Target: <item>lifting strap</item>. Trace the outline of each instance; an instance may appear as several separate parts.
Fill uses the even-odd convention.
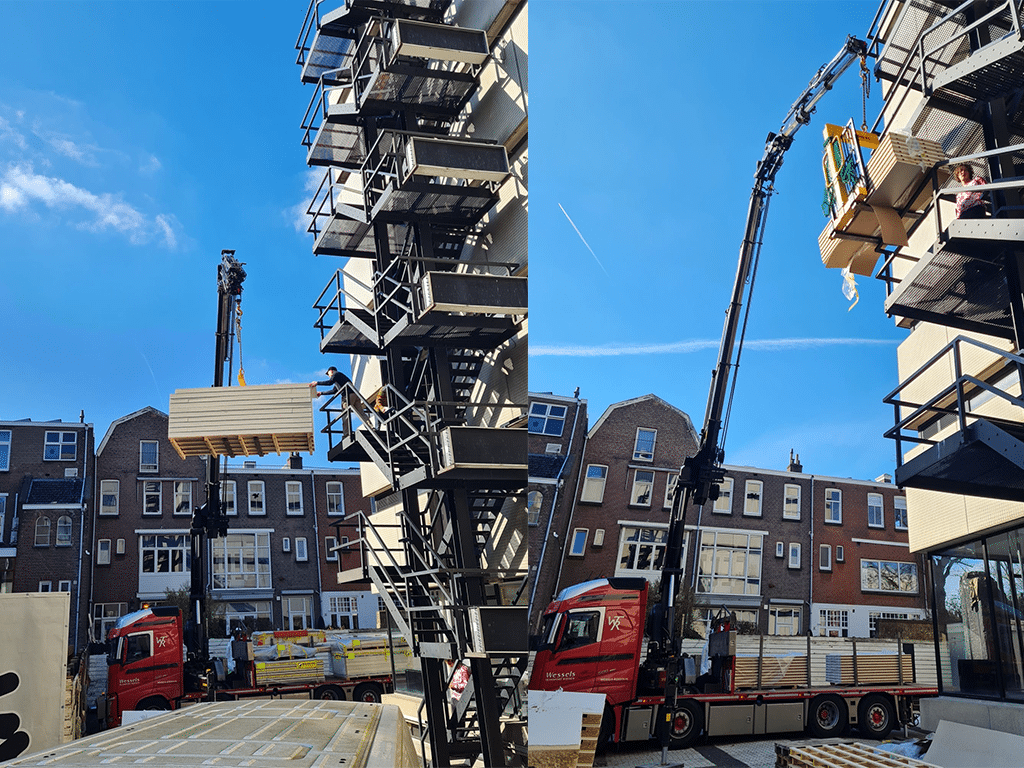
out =
[[[242,353],[242,328],[241,319],[243,313],[241,307],[241,299],[236,297],[235,314],[235,330],[238,347],[238,356],[239,364],[238,377],[238,382],[240,386],[246,386]]]

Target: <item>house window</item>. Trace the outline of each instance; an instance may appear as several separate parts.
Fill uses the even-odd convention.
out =
[[[286,484],[286,493],[287,515],[297,516],[301,516],[303,512],[302,483],[297,481],[288,481]]]
[[[125,554],[126,546],[126,540],[123,538],[118,538],[116,541],[116,545],[115,550],[116,554],[122,555]]]
[[[570,556],[583,556],[585,552],[586,544],[589,532],[589,529],[582,528],[578,528],[573,530],[569,553]]]
[[[37,519],[35,526],[35,536],[34,547],[50,547],[50,533],[51,523],[48,517],[42,516]]]
[[[158,453],[159,445],[158,441],[140,441],[140,472],[158,472]]]
[[[40,581],[38,585],[38,591],[47,593],[52,592],[52,582],[48,580],[44,581]]]
[[[653,488],[654,476],[654,472],[647,470],[636,470],[635,472],[630,504],[632,506],[639,506],[650,507]]]
[[[141,552],[141,572],[146,574],[190,573],[191,565],[190,536],[183,534],[152,534],[142,536],[140,540]]]
[[[893,499],[894,507],[894,527],[898,530],[908,530],[907,505],[905,497],[896,497]]]
[[[893,612],[869,612],[869,636],[873,638],[878,636],[877,625],[878,619],[886,619],[909,620],[911,616],[907,613]]]
[[[638,428],[636,433],[633,460],[653,462],[657,431],[652,429]]]
[[[759,595],[760,591],[761,559],[763,536],[739,531],[706,530],[701,531],[697,587],[699,593],[710,593]]]
[[[670,473],[667,479],[665,496],[663,506],[664,509],[671,509],[673,502],[676,488],[679,477],[677,473]]]
[[[761,503],[763,488],[763,482],[755,480],[747,480],[745,486],[745,501],[743,515],[761,517]]]
[[[57,518],[56,535],[56,540],[55,545],[59,547],[69,547],[72,543],[72,533],[73,521],[70,516],[64,515]]]
[[[0,494],[0,542],[3,542],[3,536],[6,519],[6,508],[7,494]]]
[[[296,561],[301,562],[305,562],[308,560],[307,541],[306,537],[296,537],[295,542],[295,549]]]
[[[768,634],[780,636],[796,636],[800,634],[800,624],[802,609],[798,607],[781,607],[771,606],[769,610],[768,623]]]
[[[825,490],[825,523],[842,524],[842,495],[840,490],[832,488]]]
[[[325,537],[325,545],[326,561],[338,562],[338,552],[335,550],[338,545],[337,538],[333,536]]]
[[[836,554],[835,558],[837,563],[844,562],[844,547],[841,545],[837,545],[836,550]]]
[[[336,481],[326,482],[327,504],[327,512],[328,516],[344,516],[345,512],[343,493],[343,483]]]
[[[97,556],[96,561],[97,565],[109,565],[111,561],[111,539],[98,539]]]
[[[785,555],[785,546],[784,542],[776,542],[776,558],[783,558]]]
[[[12,430],[0,430],[0,471],[9,471],[12,436]]]
[[[119,502],[119,480],[102,480],[100,492],[101,498],[100,510],[99,514],[116,516],[118,514]]]
[[[605,533],[605,529],[600,528],[595,530],[592,546],[597,547],[601,547],[604,543]]]
[[[561,436],[564,428],[564,422],[567,411],[566,406],[535,402],[531,404],[527,430],[531,433],[552,436]]]
[[[249,503],[248,505],[249,515],[258,516],[266,514],[265,505],[265,485],[263,481],[248,481],[248,495]]]
[[[236,481],[232,480],[227,480],[222,482],[221,487],[221,504],[223,513],[230,516],[237,516],[236,493]]]
[[[539,525],[540,519],[541,508],[543,500],[543,494],[539,491],[529,491],[527,498],[527,519],[528,525],[533,526]]]
[[[867,497],[868,509],[868,526],[872,528],[884,528],[883,507],[883,498],[881,494],[870,493]]]
[[[127,614],[127,603],[94,603],[93,626],[93,637],[100,641],[105,640],[109,631],[116,623],[120,616]]]
[[[230,533],[211,542],[213,588],[218,589],[267,589],[272,587],[270,549],[270,532],[259,532],[257,533]]]
[[[586,502],[601,503],[603,498],[608,467],[601,465],[592,464],[587,467],[581,498],[581,502]]]
[[[75,461],[77,454],[77,436],[75,432],[53,432],[47,431],[45,435],[44,450],[44,461]]]
[[[158,481],[144,481],[143,486],[143,499],[144,503],[143,512],[144,515],[161,515],[161,507],[162,483]]]
[[[192,515],[192,481],[174,481],[174,487],[175,498],[174,501],[174,515]]]
[[[801,518],[801,486],[793,484],[786,484],[784,487],[784,496],[783,519],[798,520]]]
[[[664,560],[668,531],[664,528],[654,528],[623,526],[621,530],[618,563],[615,573],[616,576],[657,576],[664,566]]]
[[[327,620],[331,627],[342,629],[358,629],[358,616],[357,601],[349,596],[337,596],[328,598],[329,606]]]
[[[69,580],[60,580],[58,584],[58,591],[71,593],[72,589],[72,582]]]
[[[292,631],[312,628],[312,601],[310,597],[283,597],[282,604],[283,618],[287,629]]]
[[[916,594],[918,590],[918,582],[917,565],[913,563],[867,560],[861,560],[861,591],[886,592],[893,592],[909,594]]]
[[[819,569],[822,571],[832,571],[831,549],[831,545],[820,545],[819,550]]]
[[[282,537],[282,551],[286,553],[291,552],[291,537]]]
[[[732,492],[734,483],[732,477],[725,477],[719,485],[719,495],[714,503],[713,512],[717,514],[731,514]]]
[[[788,567],[791,569],[799,569],[801,566],[801,545],[798,543],[789,543],[789,550]]]
[[[819,624],[819,635],[829,637],[846,637],[849,635],[848,620],[848,611],[844,610],[831,610],[821,609],[819,615],[820,619]]]
[[[232,602],[221,603],[225,606],[225,625],[229,632],[238,628],[244,628],[249,631],[265,631],[274,629],[273,619],[271,611],[270,601]]]

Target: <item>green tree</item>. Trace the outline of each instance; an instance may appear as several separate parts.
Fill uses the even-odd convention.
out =
[[[226,604],[214,600],[208,591],[205,597],[206,613],[204,620],[204,626],[207,637],[226,637]],[[190,594],[190,589],[186,587],[175,589],[165,589],[164,603],[178,607],[186,622],[192,613]]]

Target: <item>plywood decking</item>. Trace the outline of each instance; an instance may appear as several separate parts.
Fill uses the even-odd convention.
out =
[[[261,456],[271,453],[314,452],[313,389],[306,383],[250,386],[176,390],[170,397],[168,431],[168,438],[180,457],[204,455]]]

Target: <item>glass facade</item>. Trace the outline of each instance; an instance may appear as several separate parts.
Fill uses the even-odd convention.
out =
[[[1024,607],[1022,575],[1024,529],[1018,529],[963,544],[932,554],[931,563],[936,620],[938,628],[937,647],[942,692],[979,697],[1024,701],[1024,629],[1021,622]]]

